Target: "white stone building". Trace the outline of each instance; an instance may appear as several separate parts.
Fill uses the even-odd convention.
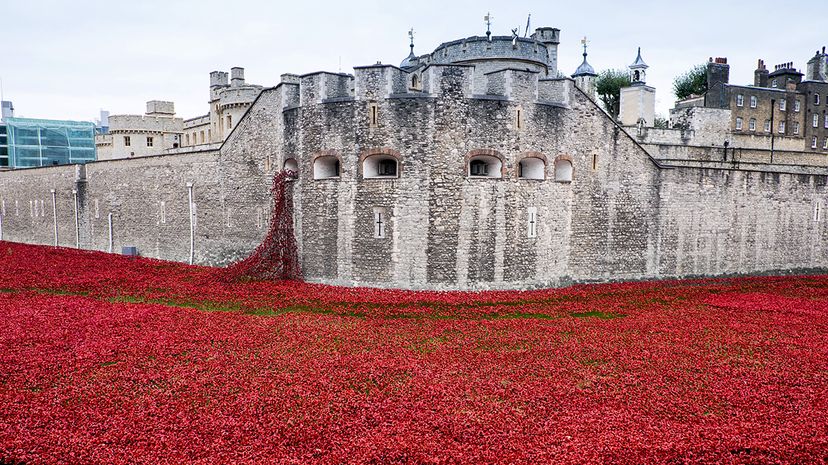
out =
[[[179,153],[216,148],[220,146],[262,90],[262,86],[245,83],[243,68],[235,67],[231,69],[229,82],[227,72],[216,71],[210,72],[210,89],[209,110],[207,114],[185,120],[175,116],[174,103],[154,100],[147,102],[147,109],[145,115],[109,115],[109,128],[96,136],[97,159],[101,160],[116,159],[171,153]]]

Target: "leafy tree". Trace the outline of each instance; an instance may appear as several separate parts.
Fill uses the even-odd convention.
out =
[[[655,117],[654,124],[653,126],[658,129],[668,129],[669,125],[668,120],[661,115],[656,115]]]
[[[691,69],[675,79],[673,85],[674,94],[679,100],[684,99],[694,95],[703,95],[707,90],[707,84],[706,67],[703,63],[695,66]]]
[[[624,70],[616,70],[610,69],[602,71],[596,79],[596,92],[599,98],[604,105],[605,109],[613,118],[617,119],[620,111],[620,89],[631,85],[628,73]]]

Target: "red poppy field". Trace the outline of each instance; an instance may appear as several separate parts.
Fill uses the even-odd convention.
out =
[[[333,464],[744,463],[828,463],[828,276],[771,277],[594,285],[528,292],[443,293],[341,288],[292,282],[226,282],[215,269],[81,251],[0,242],[0,464],[211,464],[250,463]]]

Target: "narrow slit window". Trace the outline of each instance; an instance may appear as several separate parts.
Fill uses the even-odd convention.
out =
[[[374,222],[373,220],[374,238],[382,239],[386,237],[386,229],[387,217],[384,210],[380,208],[375,208],[374,211]]]
[[[369,126],[374,127],[378,126],[378,103],[369,103]]]
[[[597,154],[593,154],[592,168],[593,170],[597,170],[597,166],[598,156]]]
[[[533,238],[537,237],[537,211],[536,207],[529,207],[527,211],[527,235],[529,238]]]

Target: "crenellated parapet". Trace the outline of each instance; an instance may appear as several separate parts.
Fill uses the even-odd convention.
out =
[[[354,92],[353,88],[354,77],[348,74],[325,72],[317,72],[304,75],[299,78],[299,104],[303,106],[338,99],[340,100],[353,98]]]
[[[510,68],[491,72],[486,74],[487,80],[486,95],[494,95],[506,97],[511,100],[530,101],[535,101],[538,96],[538,72]]]
[[[554,103],[567,107],[574,82],[568,78],[545,78],[541,72],[526,69],[506,68],[480,74],[475,65],[435,64],[408,71],[389,65],[380,64],[354,68],[354,74],[326,72],[317,72],[304,75],[284,74],[276,90],[281,95],[280,100],[284,109],[338,102],[355,101],[375,102],[390,99],[408,98],[439,99],[449,96],[453,98],[471,98],[500,97],[504,100],[524,102]],[[480,87],[477,82],[481,78],[484,84]]]
[[[110,134],[129,133],[152,133],[181,132],[183,126],[183,122],[182,118],[153,116],[143,115],[111,115],[109,119],[110,123]]]

